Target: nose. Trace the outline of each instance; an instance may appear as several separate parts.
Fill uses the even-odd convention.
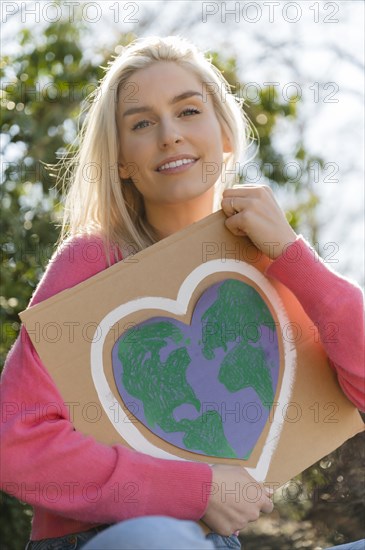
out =
[[[161,120],[160,126],[159,139],[159,144],[162,149],[164,149],[179,142],[183,140],[181,133],[179,131],[177,122],[170,119],[168,120]]]

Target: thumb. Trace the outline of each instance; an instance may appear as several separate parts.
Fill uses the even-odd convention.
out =
[[[239,216],[240,215],[236,214],[231,216],[225,220],[225,225],[229,231],[235,235],[240,236],[245,236],[248,234],[241,228],[242,220]]]

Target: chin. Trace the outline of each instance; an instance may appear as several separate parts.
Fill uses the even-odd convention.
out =
[[[180,202],[189,201],[201,198],[205,195],[210,194],[209,191],[214,192],[214,186],[205,187],[199,189],[199,184],[195,185],[190,182],[187,184],[179,185],[170,195],[173,200]]]

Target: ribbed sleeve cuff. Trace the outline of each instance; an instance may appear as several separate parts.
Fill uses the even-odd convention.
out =
[[[205,513],[211,491],[212,473],[212,469],[208,464],[175,460],[158,460],[152,465],[150,482],[149,487],[149,494],[146,499],[144,515],[165,515],[182,519],[195,520],[199,520]]]

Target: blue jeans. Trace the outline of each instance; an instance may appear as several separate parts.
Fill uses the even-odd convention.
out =
[[[350,543],[337,546],[329,548],[325,550],[365,550],[365,539],[362,539],[355,542]]]
[[[211,533],[206,536],[199,525],[195,522],[182,520],[161,516],[149,516],[136,518],[121,522],[107,529],[92,539],[84,546],[82,550],[127,550],[131,549],[150,550],[211,550],[218,549],[222,550],[233,549],[238,550],[242,548],[237,536],[226,537]]]
[[[94,537],[106,527],[102,526],[86,531],[67,535],[60,537],[43,539],[34,541],[29,541],[24,550],[77,550],[83,547],[85,543]]]
[[[85,550],[201,550],[212,550],[217,549],[221,550],[234,549],[238,550],[242,547],[237,536],[226,537],[211,533],[205,536],[201,529],[195,522],[179,520],[162,516],[147,516],[124,521],[106,528],[97,528],[89,531],[52,539],[45,539],[28,543],[26,550]],[[346,550],[365,550],[365,540],[326,549]]]

